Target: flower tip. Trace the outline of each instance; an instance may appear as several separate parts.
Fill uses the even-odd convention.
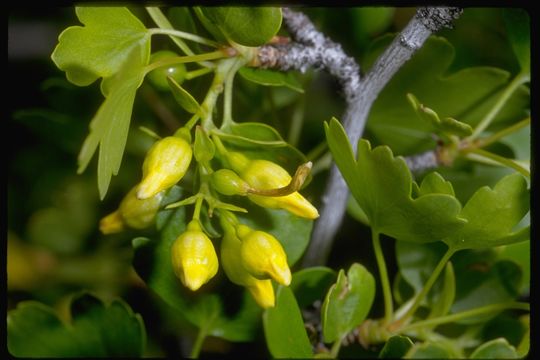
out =
[[[291,282],[292,278],[292,276],[290,270],[288,266],[282,267],[277,267],[275,263],[272,263],[274,272],[273,277],[278,283],[285,286],[289,286]]]
[[[101,219],[99,226],[100,231],[105,235],[121,232],[124,228],[124,222],[121,215],[119,211],[117,210]]]
[[[250,292],[252,296],[259,306],[265,309],[270,308],[275,306],[275,297],[272,285],[271,280],[258,280],[251,286],[246,287]]]

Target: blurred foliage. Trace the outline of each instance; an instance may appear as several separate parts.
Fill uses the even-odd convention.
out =
[[[11,8],[8,17],[8,105],[7,133],[9,137],[7,197],[7,310],[13,310],[22,300],[37,300],[51,307],[61,320],[69,320],[71,295],[80,290],[88,290],[106,300],[121,298],[144,318],[148,341],[145,356],[184,357],[193,339],[176,337],[179,329],[193,335],[194,328],[147,288],[132,268],[133,251],[130,240],[137,235],[151,238],[155,231],[133,232],[104,236],[98,232],[98,220],[115,209],[123,195],[140,179],[142,158],[154,140],[138,128],[143,126],[161,135],[170,134],[173,127],[188,120],[190,114],[177,106],[173,95],[144,84],[136,96],[126,148],[118,176],[113,177],[107,196],[101,202],[97,191],[95,158],[83,174],[77,176],[77,155],[88,131],[88,125],[103,99],[98,84],[80,88],[68,82],[50,59],[59,32],[76,22],[73,8]],[[283,138],[316,161],[325,148],[323,121],[342,116],[345,104],[337,83],[326,74],[310,70],[305,74],[294,73],[294,77],[278,79],[248,72],[236,78],[233,117],[239,122],[263,122],[276,128]],[[451,54],[434,62],[443,78],[467,68],[489,66],[498,68],[500,77],[511,78],[519,72],[521,65],[513,53],[500,8],[467,8],[452,28],[437,33],[446,40],[430,40],[442,44],[440,51]],[[454,307],[466,308],[483,301],[479,291],[486,283],[496,283],[497,295],[502,298],[517,295],[528,298],[530,273],[529,242],[492,250],[464,252],[454,262],[456,281],[464,280],[469,286],[457,292]],[[404,27],[414,12],[413,8],[334,8],[304,7],[304,11],[321,31],[343,46],[346,53],[358,59],[364,73],[373,57],[373,41],[387,33],[395,33]],[[369,239],[368,227],[347,216],[337,238],[328,264],[329,268],[348,268],[357,261],[370,270],[376,267],[367,241],[350,241],[354,238]],[[440,169],[441,174],[453,184],[457,198],[464,202],[482,185],[492,186],[511,171],[505,168],[457,162],[453,168]],[[498,342],[486,343],[504,335],[513,347],[518,345],[525,328],[522,322],[503,314],[492,318],[482,332],[486,345],[475,352],[476,357],[491,351],[510,351],[509,344]],[[205,350],[218,356],[250,353],[254,357],[268,356],[261,330],[250,335],[255,339],[250,343],[230,343],[214,338],[206,339]],[[522,160],[530,159],[530,126],[503,139],[497,151]],[[367,134],[372,140],[398,148],[395,152],[411,154],[427,148],[425,138],[402,145],[400,138],[376,131],[373,124]],[[176,7],[167,13],[179,30],[205,32],[195,17],[184,17],[193,11]],[[305,194],[319,206],[329,166],[322,163]],[[390,274],[395,275],[400,268],[405,276],[410,264],[405,261],[410,248],[397,247],[397,258],[387,257]],[[243,303],[238,291],[220,289],[228,301],[222,305],[224,314],[235,314]],[[444,355],[452,351],[441,345],[426,343],[410,349],[409,354]],[[190,93],[200,102],[212,77],[202,76],[189,82]],[[388,102],[400,84],[396,83],[387,93],[382,92],[379,107],[403,114],[406,98],[400,106]],[[342,356],[376,356],[373,352],[353,346],[343,349]],[[175,50],[171,41],[165,37],[153,40],[152,50]],[[133,7],[132,12],[147,26],[154,25],[143,8]],[[435,245],[414,253],[428,260],[441,251]],[[381,294],[377,291],[372,312],[376,316],[382,312]],[[441,112],[452,104],[433,104],[415,92],[420,99]],[[412,275],[405,277],[405,285],[417,289],[419,280]],[[261,81],[276,81],[287,86],[258,86]],[[385,253],[394,254],[393,242],[384,241]],[[506,120],[515,121],[524,114],[516,110]],[[431,261],[425,261],[420,276],[430,271]],[[291,290],[283,288],[277,295],[287,299]],[[469,267],[477,269],[474,277],[467,277]],[[22,47],[35,47],[35,53],[23,52]],[[36,23],[48,30],[36,33]],[[528,97],[528,89],[523,88],[518,95]],[[449,91],[443,82],[437,91]],[[410,106],[405,116],[415,116]],[[516,281],[506,284],[509,274]],[[528,105],[517,101],[520,110]],[[515,329],[502,334],[500,329]],[[422,70],[414,69],[413,77]],[[288,301],[284,306],[296,307]]]

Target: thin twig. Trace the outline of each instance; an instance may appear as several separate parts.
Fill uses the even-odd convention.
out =
[[[423,44],[430,35],[444,27],[451,27],[453,20],[459,17],[462,9],[446,7],[423,7],[418,9],[415,16],[378,59],[363,79],[360,78],[359,67],[355,61],[344,53],[340,45],[335,43],[317,30],[306,15],[287,9],[282,10],[284,21],[295,41],[288,44],[268,45],[262,48],[259,56],[260,66],[276,68],[282,70],[295,69],[303,71],[310,67],[317,69],[324,69],[340,81],[343,88],[347,107],[343,116],[343,125],[355,150],[357,143],[363,132],[370,109],[380,92],[398,70]],[[303,261],[304,266],[324,265],[329,254],[333,240],[341,224],[345,211],[348,194],[348,189],[335,164],[331,170],[328,182],[322,200],[321,216],[316,223],[310,244]],[[410,163],[415,165],[420,158]],[[429,159],[429,154],[421,159]]]

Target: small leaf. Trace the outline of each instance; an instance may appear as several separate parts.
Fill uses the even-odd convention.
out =
[[[458,217],[462,205],[455,197],[444,193],[431,193],[412,199],[412,176],[404,160],[399,157],[394,157],[391,150],[386,146],[380,146],[372,150],[370,144],[367,140],[361,139],[358,144],[358,160],[355,160],[352,149],[344,129],[334,117],[329,124],[325,124],[325,131],[329,147],[336,163],[356,200],[366,215],[373,230],[393,237],[397,239],[413,242],[423,243],[436,241],[456,232],[466,221]]]
[[[510,42],[523,72],[530,73],[530,63],[531,59],[530,46],[530,18],[528,13],[524,9],[516,8],[503,9],[503,17],[506,29],[507,29]]]
[[[215,152],[215,145],[204,130],[198,126],[197,127],[195,132],[194,153],[195,158],[199,162],[207,162],[211,160],[214,156]]]
[[[281,26],[282,16],[280,7],[203,7],[201,10],[205,17],[218,28],[228,39],[245,46],[259,46],[264,44],[272,38],[277,33]]]
[[[486,186],[479,189],[469,200],[463,208],[459,216],[468,221],[465,225],[443,240],[450,247],[454,249],[462,249],[485,248],[508,244],[529,239],[529,227],[512,232],[514,228],[527,213],[529,209],[530,196],[526,180],[518,172],[505,177],[498,182],[492,190]]]
[[[335,271],[329,268],[320,266],[321,267],[312,267],[303,269],[297,272],[293,273],[292,281],[290,287],[294,293],[299,306],[302,308],[311,305],[317,300],[322,300],[330,287],[336,280],[336,275]]]
[[[183,88],[171,77],[167,75],[167,81],[172,92],[177,102],[183,109],[192,114],[194,114],[201,111],[201,108],[199,104],[193,97],[190,93]]]
[[[78,173],[82,173],[86,168],[97,148],[100,144],[98,167],[98,187],[101,199],[103,199],[107,191],[112,175],[117,175],[119,170],[127,138],[133,105],[136,92],[144,77],[143,67],[146,63],[137,55],[141,55],[139,49],[134,49],[130,58],[118,74],[108,80],[108,94],[90,124],[90,133],[83,144],[78,157]]]
[[[311,346],[304,325],[301,313],[293,293],[288,287],[278,286],[276,294],[276,306],[265,311],[263,315],[263,323],[266,341],[268,347],[273,357],[278,358],[309,358],[313,357]]]
[[[402,358],[409,350],[413,346],[413,342],[407,336],[396,335],[389,338],[380,352],[377,358],[384,358],[395,359]]]
[[[139,314],[134,314],[129,306],[121,300],[114,300],[110,305],[104,305],[102,301],[89,294],[82,294],[73,299],[71,304],[72,322],[67,326],[61,322],[53,309],[43,304],[33,301],[21,302],[16,309],[9,312],[7,320],[8,340],[8,348],[11,354],[18,357],[124,357],[139,357],[143,354],[146,336],[143,321]]]
[[[291,71],[283,72],[276,71],[265,69],[254,68],[246,67],[242,67],[238,72],[241,76],[247,80],[261,85],[268,86],[284,86],[289,88],[300,93],[304,93],[302,86]]]
[[[450,347],[445,344],[441,343],[429,342],[414,345],[407,353],[404,358],[411,359],[440,359],[459,358],[462,356],[457,356],[454,351]]]
[[[519,357],[514,347],[510,345],[506,339],[502,338],[498,338],[484,343],[476,348],[470,356],[471,359],[508,359],[519,358]]]
[[[330,342],[339,341],[363,321],[369,313],[375,294],[375,282],[373,277],[366,268],[359,264],[355,263],[350,268],[346,277],[343,270],[339,271],[337,282],[332,286],[328,292],[322,307],[321,314],[325,342]]]
[[[147,63],[149,58],[150,36],[143,24],[125,7],[76,7],[76,14],[85,27],[73,26],[66,29],[60,34],[58,43],[51,57],[60,70],[64,70],[69,81],[80,86],[89,85],[100,77],[106,78],[115,75],[124,65],[134,51],[140,52],[143,63]]]

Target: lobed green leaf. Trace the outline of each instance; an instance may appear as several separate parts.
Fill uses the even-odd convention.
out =
[[[11,354],[18,357],[142,357],[145,346],[146,336],[143,320],[139,314],[134,314],[129,306],[121,300],[115,300],[107,305],[92,295],[84,293],[73,299],[70,306],[72,319],[70,324],[64,324],[58,317],[53,309],[43,304],[33,301],[27,301],[20,303],[16,309],[9,312],[7,320],[8,342],[8,348]]]

